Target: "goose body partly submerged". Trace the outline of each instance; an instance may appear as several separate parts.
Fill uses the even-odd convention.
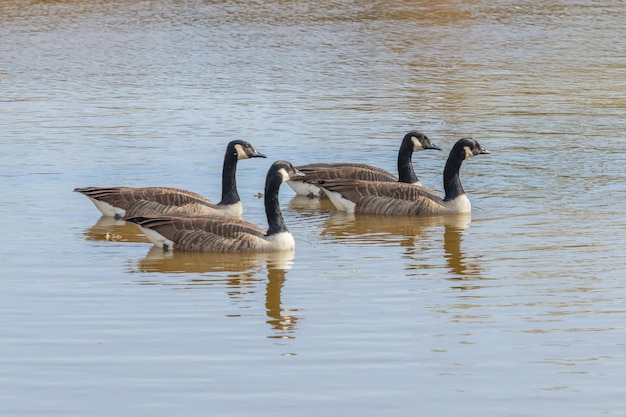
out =
[[[285,224],[280,207],[278,198],[280,185],[285,181],[303,176],[291,163],[284,161],[276,161],[269,169],[266,177],[264,201],[266,215],[269,228],[266,230],[254,224],[238,219],[210,216],[176,216],[162,215],[131,217],[126,220],[137,224],[151,241],[158,247],[168,250],[203,252],[271,252],[291,250],[295,249],[295,241]]]
[[[472,138],[462,138],[457,141],[451,150],[444,169],[443,177],[445,194],[443,198],[432,194],[419,187],[401,183],[338,179],[321,180],[317,183],[324,191],[337,209],[349,212],[368,214],[391,215],[437,215],[471,213],[471,204],[463,189],[460,179],[460,168],[463,161],[477,155],[490,153]]]
[[[125,187],[95,187],[77,188],[73,191],[81,193],[90,199],[104,216],[120,219],[147,214],[192,214],[213,215],[231,217],[241,217],[243,212],[242,206],[236,184],[236,169],[238,160],[266,156],[256,151],[250,143],[242,140],[230,141],[227,147],[224,159],[222,175],[222,196],[220,202],[216,203],[194,192],[170,187],[143,187],[139,188]]]
[[[387,170],[363,163],[314,163],[295,167],[306,175],[301,179],[288,181],[289,186],[299,195],[304,195],[312,198],[320,196],[320,189],[314,182],[321,180],[352,179],[366,181],[398,182],[422,186],[415,172],[412,161],[412,156],[414,152],[430,149],[441,150],[441,148],[435,145],[424,133],[412,131],[405,135],[399,148],[397,161],[398,167],[398,178]]]

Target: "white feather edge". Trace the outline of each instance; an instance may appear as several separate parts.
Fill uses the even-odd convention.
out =
[[[174,242],[168,239],[159,233],[151,229],[142,227],[139,227],[149,240],[156,246],[162,249],[166,248],[168,250],[174,250]]]
[[[325,193],[336,208],[341,211],[345,211],[348,213],[354,213],[356,204],[348,199],[344,198],[343,195],[338,192],[333,191],[323,188],[322,189],[324,193]]]
[[[116,218],[115,217],[121,218],[125,215],[126,211],[122,208],[116,207],[106,202],[94,199],[94,198],[87,196],[93,203],[96,207],[102,214],[103,216]]]
[[[294,191],[298,195],[319,197],[321,192],[320,188],[312,184],[301,181],[287,181],[287,183]]]

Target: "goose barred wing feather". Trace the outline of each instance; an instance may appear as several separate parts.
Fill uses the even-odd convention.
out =
[[[407,201],[414,202],[423,199],[428,199],[437,202],[442,201],[441,197],[429,189],[408,184],[396,182],[384,182],[353,180],[323,180],[318,184],[328,190],[340,193],[345,198],[356,203],[363,198],[375,196]]]
[[[217,204],[199,194],[182,189],[167,187],[144,187],[140,188],[122,187],[88,187],[74,189],[77,191],[95,200],[106,202],[112,206],[125,210],[125,218],[148,214],[208,214],[218,209]]]
[[[155,231],[164,237],[174,242],[176,250],[207,252],[237,252],[248,251],[258,246],[259,241],[265,236],[265,230],[253,224],[241,220],[231,219],[226,223],[222,217],[197,217],[191,216],[159,217],[143,216],[145,217],[129,219],[143,228]]]
[[[348,164],[344,163],[315,163],[296,167],[298,170],[305,174],[305,177],[301,180],[309,182],[313,180],[347,179],[354,179],[368,181],[382,181],[397,182],[398,178],[384,169],[365,164],[352,163]]]
[[[206,232],[227,237],[231,237],[246,233],[261,236],[265,235],[265,230],[251,223],[242,220],[232,219],[225,220],[221,217],[217,217],[205,216],[201,217],[197,216],[181,216],[144,216],[141,222],[137,223],[141,226],[154,229],[168,238],[178,231],[196,231],[200,230]]]
[[[381,196],[365,196],[356,203],[355,212],[362,214],[385,215],[405,215],[409,216],[416,215],[437,215],[441,214],[445,207],[433,200],[427,198],[423,198],[414,200],[404,200],[391,197]]]
[[[197,193],[182,189],[167,187],[147,187],[138,190],[143,190],[142,193],[155,201],[165,205],[181,205],[194,203],[215,204],[213,201]]]
[[[242,234],[235,237],[226,237],[199,230],[185,230],[177,232],[175,236],[176,246],[178,250],[199,252],[220,252],[224,253],[239,252],[248,252],[252,250],[258,250],[258,246],[254,244],[262,239],[258,237],[247,234]]]
[[[156,201],[142,200],[134,202],[128,206],[124,218],[132,217],[150,214],[153,215],[159,214],[180,215],[204,215],[211,214],[210,210],[214,208],[214,204],[201,203],[192,201],[171,205],[173,204],[161,203]]]
[[[88,187],[86,188],[77,188],[74,190],[94,199],[107,202],[112,205],[126,209],[136,201],[149,200],[165,205],[181,205],[198,202],[208,204],[215,204],[210,200],[196,193],[176,188],[166,187],[144,187],[140,188],[122,187]]]

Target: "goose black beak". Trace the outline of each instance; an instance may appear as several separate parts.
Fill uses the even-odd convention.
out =
[[[267,158],[267,156],[266,155],[255,150],[254,153],[248,154],[249,158],[259,157],[262,158]]]

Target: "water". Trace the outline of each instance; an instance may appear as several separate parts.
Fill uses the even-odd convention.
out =
[[[338,415],[349,412],[365,415],[483,415],[487,416],[620,415],[624,407],[626,289],[624,283],[624,146],[626,142],[623,4],[605,1],[509,2],[306,2],[114,2],[6,0],[0,3],[0,126],[1,224],[4,236],[0,260],[3,289],[0,295],[0,415]],[[419,153],[414,159],[421,182],[439,191],[446,154],[458,137],[472,136],[493,153],[466,161],[460,175],[474,207],[471,217],[436,219],[379,219],[335,213],[329,205],[296,197],[286,186],[280,193],[285,219],[298,244],[295,254],[246,256],[166,255],[151,247],[135,226],[100,218],[91,203],[71,189],[91,185],[166,185],[190,189],[217,200],[223,153],[228,140],[245,138],[270,158],[241,162],[237,180],[248,220],[263,225],[262,180],[271,162],[362,161],[393,170],[400,138],[410,129],[422,130],[446,151]]]

